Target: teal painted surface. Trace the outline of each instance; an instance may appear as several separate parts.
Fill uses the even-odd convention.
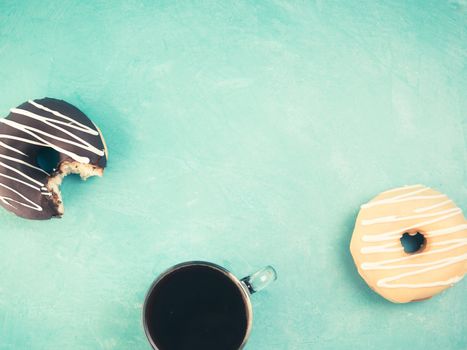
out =
[[[423,183],[449,194],[463,210],[467,209],[467,101],[465,93],[467,85],[467,6],[465,1],[332,2],[242,1],[1,1],[0,6],[0,111],[4,117],[10,108],[30,98],[49,96],[65,99],[85,111],[103,130],[110,152],[110,163],[104,178],[82,182],[70,176],[63,185],[66,214],[62,220],[30,223],[0,210],[0,349],[149,349],[139,319],[144,295],[152,280],[167,267],[185,260],[204,259],[224,265],[240,277],[268,263],[277,268],[280,279],[267,290],[253,297],[255,312],[254,328],[247,350],[316,349],[467,349],[467,280],[430,301],[405,305],[391,304],[372,292],[359,277],[347,250],[359,205],[380,191],[405,184]]]

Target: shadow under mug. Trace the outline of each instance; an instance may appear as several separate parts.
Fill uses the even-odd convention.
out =
[[[252,325],[253,313],[250,298],[251,294],[262,290],[278,277],[273,267],[268,266],[240,280],[223,267],[212,263],[201,261],[191,261],[176,265],[161,274],[152,284],[146,296],[143,308],[143,324],[146,335],[154,350],[238,350],[244,347],[249,337]]]

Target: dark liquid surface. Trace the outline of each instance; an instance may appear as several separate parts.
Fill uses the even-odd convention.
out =
[[[247,331],[247,309],[238,286],[229,278],[221,272],[208,266],[188,266],[175,271],[162,279],[152,291],[147,301],[145,315],[148,331],[159,350],[237,350],[242,343]]]

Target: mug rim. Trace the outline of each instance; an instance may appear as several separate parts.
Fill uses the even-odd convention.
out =
[[[176,271],[183,268],[193,266],[204,266],[219,271],[231,280],[237,287],[240,292],[246,310],[247,318],[247,322],[246,331],[242,342],[238,349],[239,350],[243,349],[250,335],[253,321],[253,311],[249,291],[242,281],[225,268],[217,264],[205,261],[199,261],[195,260],[193,261],[188,261],[177,264],[169,268],[160,274],[152,283],[145,296],[142,313],[142,319],[144,331],[147,339],[154,350],[160,350],[152,337],[148,328],[146,313],[148,301],[149,298],[156,287],[162,279]]]

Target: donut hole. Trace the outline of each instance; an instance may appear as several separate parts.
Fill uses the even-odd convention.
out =
[[[400,240],[405,252],[409,254],[413,254],[422,251],[423,249],[426,245],[426,240],[423,234],[417,231],[415,232],[405,232],[400,239]]]
[[[52,148],[46,147],[41,149],[38,153],[36,157],[36,161],[39,167],[43,170],[49,173],[53,173],[56,169],[59,163],[59,152]]]

